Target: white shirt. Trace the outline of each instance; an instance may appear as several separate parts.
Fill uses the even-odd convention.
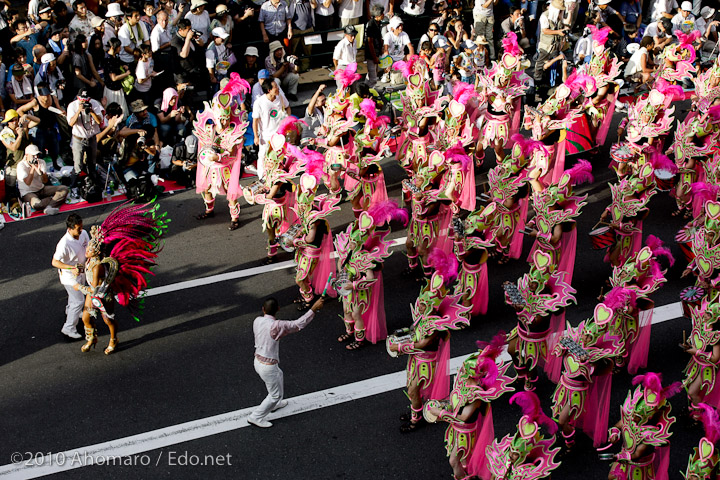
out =
[[[205,55],[206,63],[206,68],[214,70],[217,62],[224,61],[229,61],[230,55],[232,52],[223,44],[215,45],[213,49],[210,48],[206,49]],[[211,47],[212,45],[215,43],[211,43]]]
[[[202,33],[202,39],[204,43],[207,43],[209,38],[210,26],[211,21],[209,15],[207,11],[203,11],[201,15],[196,15],[189,11],[185,16],[186,19],[190,20],[192,28]]]
[[[157,52],[160,48],[160,46],[166,43],[170,43],[171,37],[169,29],[163,29],[158,23],[153,29],[150,37],[151,47],[153,52]]]
[[[403,31],[397,37],[392,31],[388,31],[383,38],[384,45],[388,45],[388,53],[394,61],[399,61],[403,60],[405,54],[404,51],[404,47],[410,44],[410,40],[408,34]]]
[[[334,0],[331,2],[329,7],[325,7],[323,4],[322,0],[317,1],[317,6],[315,10],[315,15],[326,16],[330,16],[334,14],[335,10],[333,3],[334,3]]]
[[[364,0],[341,0],[338,9],[340,18],[344,18],[348,19],[361,17],[363,13]]]
[[[695,25],[696,29],[700,31],[703,36],[706,34],[707,26],[709,22],[704,18],[702,17],[698,17],[695,22]],[[716,26],[712,26],[710,31],[712,32],[716,32],[717,30]]]
[[[125,51],[125,47],[133,48],[137,48],[145,42],[150,40],[147,30],[143,22],[139,22],[134,26],[132,27],[135,40],[133,43],[130,33],[130,27],[128,23],[124,23],[119,29],[117,38],[121,41],[121,49],[118,55],[121,61],[128,63],[134,63],[134,57],[132,54]],[[139,38],[142,31],[142,40]]]
[[[443,49],[448,48],[450,45],[447,38],[439,33],[434,36],[432,41],[429,36],[426,32],[420,39],[416,51],[420,53],[422,44],[426,41],[430,41],[435,48],[438,49],[442,48]]]
[[[577,42],[574,51],[574,60],[576,63],[580,63],[579,55],[584,55],[586,59],[592,55],[592,36],[587,36],[585,37],[581,37]]]
[[[17,164],[17,183],[21,197],[29,193],[37,192],[43,188],[44,184],[42,180],[42,175],[35,174],[30,185],[26,184],[24,180],[29,176],[32,169],[29,163],[25,158]],[[46,165],[43,159],[38,158],[38,166],[42,173],[46,173]]]
[[[263,144],[268,143],[273,134],[276,133],[283,118],[287,116],[285,109],[290,105],[279,94],[274,101],[270,101],[266,93],[256,101],[253,107],[253,119],[258,118],[259,122],[260,138]]]
[[[134,87],[137,91],[142,92],[147,92],[151,89],[152,85],[152,79],[151,75],[153,72],[153,64],[152,60],[146,61],[141,60],[137,64],[135,72],[136,81],[135,82]],[[138,81],[148,79],[148,80],[142,83]]]
[[[333,53],[333,59],[338,61],[338,67],[344,67],[351,63],[356,62],[357,49],[355,45],[355,41],[349,41],[345,35],[339,43],[336,46]]]
[[[75,266],[85,264],[86,258],[85,252],[90,239],[87,231],[83,230],[78,239],[73,238],[71,234],[67,232],[58,243],[53,258],[67,265]],[[76,283],[85,284],[85,275],[81,274],[77,277],[73,275],[71,270],[62,269],[58,269],[59,276],[61,284],[73,286]]]
[[[648,36],[653,38],[658,36],[659,33],[658,22],[654,22],[649,24],[646,28],[643,37]]]
[[[76,123],[72,127],[72,135],[85,139],[87,139],[94,135],[97,135],[100,131],[100,126],[94,120],[91,115],[81,112]],[[92,98],[91,101],[92,109],[100,119],[100,120],[104,122],[104,111],[101,104]],[[80,102],[76,100],[68,104],[67,113],[67,118],[69,119],[73,117],[80,107]]]
[[[409,15],[419,16],[423,14],[425,9],[425,0],[420,0],[413,6],[412,2],[408,0],[403,0],[401,6],[401,10],[405,13]]]
[[[641,62],[642,57],[647,54],[647,48],[641,46],[630,58],[628,61],[624,71],[624,76],[628,77],[634,74],[642,71]]]
[[[476,0],[475,5],[473,9],[473,17],[478,18],[483,18],[494,19],[493,5],[492,1],[488,8],[483,7],[484,0]]]
[[[70,41],[72,42],[78,34],[82,33],[89,39],[92,35],[94,33],[94,29],[91,24],[91,20],[96,16],[91,11],[87,11],[86,18],[81,20],[79,16],[75,16],[68,25],[70,33]]]
[[[695,21],[695,17],[690,13],[687,17],[683,17],[681,13],[677,13],[671,20],[673,27],[673,32],[677,30],[687,34],[697,29]],[[683,28],[685,22],[690,22],[692,26],[686,31],[687,27]]]
[[[39,17],[38,18],[39,6],[39,0],[30,0],[28,6],[28,16],[31,20],[36,21]]]
[[[674,8],[678,8],[678,4],[676,0],[656,0],[652,7],[652,11],[651,18],[654,22],[664,18],[663,13],[670,13]]]

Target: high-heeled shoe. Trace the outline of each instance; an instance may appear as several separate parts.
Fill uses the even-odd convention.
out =
[[[105,355],[109,355],[113,352],[114,352],[119,342],[118,342],[117,338],[111,338],[109,342],[108,346],[104,351]]]
[[[81,352],[87,353],[91,348],[95,348],[98,340],[97,337],[97,330],[94,328],[89,328],[85,327],[85,337],[87,341],[81,348]]]

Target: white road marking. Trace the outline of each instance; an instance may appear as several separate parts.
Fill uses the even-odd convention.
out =
[[[238,410],[110,441],[35,458],[30,462],[21,462],[0,466],[0,478],[30,479],[83,467],[102,462],[107,464],[109,459],[115,459],[116,464],[121,464],[119,458],[136,455],[170,446],[247,427],[247,418],[255,407],[249,407]],[[272,414],[267,418],[274,420],[320,409],[388,392],[405,387],[406,375],[405,370],[291,398],[287,407]],[[682,313],[680,302],[654,308],[652,324],[657,324],[680,317]],[[455,373],[468,355],[451,358],[450,365],[450,373]],[[510,356],[504,351],[500,358],[502,362],[510,361]]]

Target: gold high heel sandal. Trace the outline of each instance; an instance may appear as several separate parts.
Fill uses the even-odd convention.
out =
[[[87,343],[82,346],[81,349],[82,352],[87,353],[91,348],[95,348],[98,340],[97,337],[97,330],[94,328],[89,328],[85,327],[85,336]]]
[[[114,352],[118,344],[117,338],[111,338],[109,342],[108,346],[104,351],[105,355],[109,355],[113,352]]]

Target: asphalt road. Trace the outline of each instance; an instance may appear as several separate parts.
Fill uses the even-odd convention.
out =
[[[147,297],[144,317],[137,323],[122,309],[118,312],[120,348],[110,357],[101,354],[110,337],[104,325],[98,327],[101,336],[97,352],[80,353],[81,341],[69,342],[60,334],[66,295],[49,263],[56,243],[64,233],[64,217],[47,217],[8,225],[0,234],[2,249],[0,280],[0,407],[0,466],[9,464],[15,451],[27,459],[29,454],[59,452],[105,442],[257,405],[265,395],[264,386],[253,370],[252,322],[266,296],[275,295],[283,306],[278,317],[290,319],[300,316],[291,302],[297,295],[292,268]],[[444,454],[444,425],[429,426],[409,435],[400,434],[398,417],[408,406],[401,388],[381,394],[281,418],[272,429],[241,428],[129,457],[131,465],[90,466],[55,474],[56,478],[239,478],[246,479],[415,478],[422,479],[449,478],[451,471]],[[159,199],[173,220],[151,286],[155,287],[260,266],[265,254],[265,237],[260,224],[261,206],[242,206],[240,230],[229,232],[226,200],[219,198],[215,218],[201,223],[193,218],[204,209],[200,197],[191,190]],[[403,370],[406,360],[389,358],[383,344],[347,352],[335,339],[343,331],[340,304],[332,301],[305,330],[282,340],[281,351],[286,397],[294,397]],[[591,201],[578,221],[577,265],[574,280],[579,305],[569,308],[567,317],[573,325],[590,316],[597,296],[610,271],[599,252],[591,249],[587,234],[609,201],[607,144],[592,161],[598,182],[591,187]],[[488,339],[500,329],[509,331],[517,320],[503,301],[501,282],[515,280],[529,268],[522,259],[503,266],[490,262],[490,307],[487,315],[474,319],[470,327],[453,335],[452,357],[473,353],[476,339]],[[678,261],[668,273],[669,282],[653,297],[657,306],[678,302],[680,290],[692,282],[678,277],[686,265],[672,238],[683,222],[670,216],[674,202],[666,193],[655,196],[644,232],[669,242]],[[663,373],[666,382],[680,380],[688,357],[677,346],[690,321],[679,318],[653,327],[649,369]],[[403,247],[398,247],[384,268],[388,330],[410,325],[409,305],[418,294],[419,284],[400,275],[406,264]],[[581,434],[575,452],[564,460],[553,479],[607,479],[608,464],[598,461],[588,438]],[[673,430],[670,478],[676,478],[703,432],[680,414]],[[493,404],[496,437],[514,431],[520,410],[507,404],[507,395]],[[621,373],[613,378],[611,425],[619,418],[619,407],[630,386],[630,376]],[[384,161],[390,197],[399,198],[402,170],[391,160]],[[99,206],[81,211],[87,227],[100,222],[113,206]],[[342,230],[353,217],[348,204],[330,219],[334,232]],[[553,386],[543,377],[538,390],[547,413]],[[671,400],[678,415],[687,402],[682,394]],[[213,460],[214,465],[181,465],[188,462]],[[493,154],[489,153],[482,172],[491,167]],[[399,230],[392,238],[406,235]]]

